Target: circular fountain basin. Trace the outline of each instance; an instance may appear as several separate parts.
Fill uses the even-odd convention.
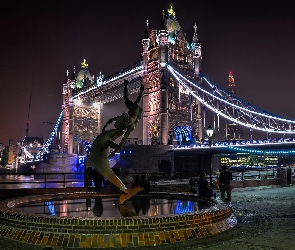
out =
[[[236,222],[233,216],[231,207],[212,199],[203,199],[193,194],[169,193],[141,193],[134,196],[121,205],[117,204],[119,194],[100,194],[87,192],[67,193],[48,195],[29,196],[0,202],[0,236],[28,243],[47,246],[57,246],[77,248],[103,248],[147,246],[165,244],[197,238],[203,238],[226,230],[232,227]]]

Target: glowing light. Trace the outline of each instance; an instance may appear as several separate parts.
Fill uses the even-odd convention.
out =
[[[102,104],[99,102],[94,102],[93,105],[94,108],[99,110],[101,108]]]
[[[143,74],[143,69],[142,65],[140,65],[124,72],[113,77],[112,78],[105,81],[104,82],[104,86],[110,85],[114,82],[118,80],[122,80],[128,76],[133,74],[140,73],[140,76],[144,75]],[[99,87],[95,85],[95,86],[92,87],[84,91],[82,91],[72,97],[73,100],[83,96],[92,91],[99,88]]]
[[[63,113],[62,110],[57,121],[49,137],[45,143],[43,145],[39,152],[35,155],[34,160],[38,161],[43,160],[41,159],[44,154],[49,153],[49,148],[55,138],[59,127],[63,116]]]
[[[170,4],[170,8],[167,10],[169,11],[167,11],[170,16],[175,17],[176,16],[176,12],[173,10],[173,6],[174,5]]]
[[[243,126],[263,131],[281,133],[294,133],[294,131],[290,129],[289,130],[283,129],[284,127],[283,125],[275,127],[271,127],[262,121],[257,121],[258,118],[253,117],[252,120],[257,122],[257,124],[250,123],[246,123],[246,122],[237,118],[234,118],[230,116],[222,110],[217,109],[217,107],[213,106],[213,102],[219,101],[219,102],[224,104],[227,107],[231,107],[237,110],[237,112],[244,112],[246,117],[246,115],[251,117],[251,114],[270,119],[272,119],[277,123],[278,121],[283,122],[295,124],[295,121],[279,117],[266,112],[257,112],[261,110],[257,108],[253,110],[249,108],[255,106],[248,104],[247,107],[240,106],[236,104],[229,100],[226,100],[223,96],[219,96],[203,89],[199,86],[192,82],[172,68],[171,66],[167,64],[167,68],[181,85],[190,92],[192,96],[207,107],[218,115],[225,117],[225,118]],[[185,84],[185,82],[192,86],[194,91]],[[204,95],[208,98],[211,97],[208,101],[204,99]],[[258,125],[263,125],[266,127],[258,127]],[[203,76],[202,76],[205,81],[209,81]],[[212,83],[211,86],[215,86]],[[200,95],[202,92],[203,96]]]
[[[295,150],[257,150],[241,148],[238,147],[228,146],[228,148],[233,150],[235,151],[239,151],[258,154],[266,154],[277,155],[286,154],[290,155],[291,154],[295,154]]]
[[[82,100],[79,98],[75,100],[75,104],[76,106],[80,106],[82,104]]]
[[[97,77],[97,87],[99,87],[103,85],[104,83],[103,84],[104,79],[104,75],[102,75],[101,71],[99,77]]]
[[[84,60],[81,64],[81,68],[83,68],[87,69],[88,68],[88,64],[86,64],[86,59],[84,59]]]
[[[176,136],[176,140],[179,142],[186,142],[190,141],[192,136],[191,135],[191,128],[187,126],[178,126],[174,128],[174,132]]]

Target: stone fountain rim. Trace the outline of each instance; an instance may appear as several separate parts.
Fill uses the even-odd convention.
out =
[[[47,201],[51,199],[62,199],[87,198],[87,196],[94,198],[100,197],[103,198],[119,198],[120,194],[116,193],[112,193],[104,194],[106,193],[86,192],[74,192],[72,193],[66,193],[48,194],[38,195],[19,197],[11,199],[7,199],[0,202],[0,212],[12,215],[27,216],[37,218],[52,218],[64,220],[65,219],[94,220],[118,220],[141,219],[148,219],[152,217],[148,216],[143,216],[123,217],[89,218],[83,218],[70,216],[66,217],[55,216],[45,215],[37,215],[14,210],[14,208],[22,204],[37,203]],[[195,214],[203,214],[216,211],[225,209],[229,207],[229,206],[223,203],[213,199],[209,199],[203,198],[195,194],[190,194],[166,192],[151,192],[147,193],[141,193],[134,196],[137,197],[154,196],[156,195],[168,197],[187,198],[192,199],[195,201],[201,201],[213,204],[209,209],[203,209],[199,211],[180,214],[162,215],[156,215],[151,218],[169,218],[174,217],[185,216]]]

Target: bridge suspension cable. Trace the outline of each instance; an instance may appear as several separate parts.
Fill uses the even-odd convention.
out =
[[[41,160],[42,160],[42,156],[47,153],[49,153],[50,149],[49,148],[57,134],[58,129],[62,120],[63,114],[62,110],[61,112],[49,137],[45,143],[43,145],[39,152],[35,155],[34,160],[38,161]]]
[[[104,86],[112,86],[110,85],[118,81],[123,81],[125,78],[132,77],[136,76],[136,74],[139,74],[141,77],[143,68],[142,66],[142,62],[141,62],[134,67],[130,68],[127,70],[121,73],[116,74],[107,79],[106,78],[102,86],[99,86],[95,85],[91,87],[88,89],[81,91],[77,94],[72,97],[72,99],[76,99],[83,96],[87,95],[88,93],[97,89]]]
[[[182,86],[196,99],[205,106],[217,114],[237,124],[239,124],[245,127],[267,132],[282,133],[290,134],[295,132],[294,128],[295,124],[294,120],[287,119],[270,113],[236,97],[202,75],[201,76],[211,89],[212,93],[196,84],[173,68],[173,67],[167,64],[167,68],[169,71]]]

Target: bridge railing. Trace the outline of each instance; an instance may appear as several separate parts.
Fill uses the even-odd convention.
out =
[[[93,186],[92,178],[91,174],[82,172],[70,173],[71,172],[57,173],[18,173],[6,172],[0,171],[0,189],[9,189],[32,188],[55,188],[78,187],[84,187]],[[154,172],[132,173],[132,176],[146,174],[151,182],[152,184],[161,183],[188,183],[192,177],[195,181],[199,176],[201,172],[191,172],[182,170],[184,171],[170,172]],[[233,171],[233,180],[240,181],[251,179],[271,179],[277,177],[277,169],[259,169],[257,170],[245,170]],[[214,183],[217,181],[217,174],[213,172],[212,178]],[[103,185],[107,186],[109,185],[109,181],[105,180]],[[121,178],[123,178],[125,174],[121,173],[117,175]],[[209,173],[207,173],[207,178],[209,181]]]

